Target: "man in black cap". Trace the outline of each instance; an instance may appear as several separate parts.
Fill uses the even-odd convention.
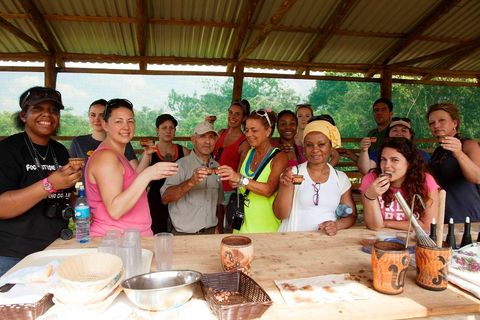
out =
[[[68,151],[63,145],[52,139],[58,129],[60,118],[60,110],[64,109],[60,92],[48,87],[33,87],[26,91],[20,96],[19,103],[21,110],[17,116],[17,126],[23,131],[0,141],[0,210],[0,276],[25,256],[34,252],[42,250],[62,234],[67,227],[68,221],[67,215],[72,213],[69,202],[73,187],[81,178],[81,168],[74,168],[68,164]]]

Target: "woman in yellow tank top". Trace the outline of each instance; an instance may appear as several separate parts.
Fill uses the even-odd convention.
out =
[[[258,110],[252,112],[247,118],[246,122],[245,133],[248,142],[251,148],[246,155],[241,161],[242,165],[238,173],[229,166],[220,166],[217,171],[223,180],[229,181],[233,188],[238,188],[241,193],[249,191],[244,209],[245,215],[243,223],[239,231],[241,233],[268,232],[276,232],[280,224],[280,220],[276,218],[272,210],[272,206],[278,187],[280,174],[287,167],[288,159],[285,153],[278,153],[273,158],[269,158],[276,149],[271,145],[270,140],[272,134],[275,128],[276,117],[275,113],[268,110]],[[257,172],[262,167],[265,162],[267,162],[257,179],[253,179]]]

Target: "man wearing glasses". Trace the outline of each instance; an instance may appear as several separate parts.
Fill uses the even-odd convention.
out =
[[[216,175],[215,170],[220,164],[211,157],[217,138],[217,134],[212,124],[208,122],[204,122],[197,125],[191,138],[194,146],[193,152],[177,161],[179,168],[178,174],[167,178],[163,186],[160,191],[162,195],[162,203],[168,204],[170,216],[174,230],[172,230],[174,234],[210,234],[223,232],[222,219],[216,218],[222,214],[223,191],[219,177]]]

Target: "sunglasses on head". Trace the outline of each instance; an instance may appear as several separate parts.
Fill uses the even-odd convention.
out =
[[[267,112],[265,110],[261,109],[260,110],[256,110],[255,112],[258,116],[265,117],[267,121],[270,128],[272,127],[272,125]]]
[[[126,99],[116,98],[108,101],[106,105],[106,109],[120,107],[120,106],[125,107],[129,109],[133,110],[133,104],[128,100]]]
[[[408,118],[404,117],[394,117],[393,116],[392,121],[404,121],[409,123],[412,121]]]
[[[49,98],[59,102],[61,102],[61,96],[60,92],[51,88],[34,88],[36,89],[32,89],[28,90],[28,91],[23,99],[21,105],[23,109],[26,105],[28,100],[37,100],[47,98]]]

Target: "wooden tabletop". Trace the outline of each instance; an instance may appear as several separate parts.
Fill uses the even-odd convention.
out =
[[[287,316],[292,319],[311,319],[318,316],[329,319],[397,319],[480,312],[480,300],[450,284],[445,291],[436,292],[423,289],[415,284],[415,269],[410,267],[405,280],[405,289],[402,294],[393,296],[386,295],[375,292],[373,299],[348,302],[299,304],[295,306],[287,306],[273,280],[284,280],[332,274],[349,273],[360,278],[362,283],[371,287],[371,270],[370,255],[361,251],[360,239],[367,230],[358,227],[340,231],[336,236],[330,237],[317,232],[272,233],[266,234],[248,234],[254,244],[254,260],[252,264],[252,278],[259,283],[270,296],[274,302],[261,319],[283,319]],[[194,236],[175,236],[174,243],[173,269],[190,269],[205,273],[222,272],[219,256],[220,240],[226,235],[196,235]],[[99,239],[93,239],[89,244],[79,244],[72,240],[67,241],[57,240],[48,249],[95,247]],[[153,251],[153,237],[142,238],[142,247]],[[151,268],[155,271],[155,261]]]

